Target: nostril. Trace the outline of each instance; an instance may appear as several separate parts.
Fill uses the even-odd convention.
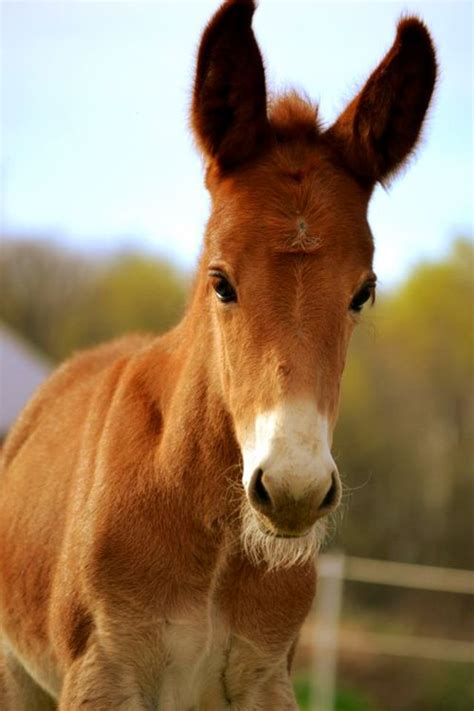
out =
[[[326,494],[320,506],[320,510],[325,509],[331,509],[336,504],[338,495],[338,489],[334,475],[332,477],[331,485]]]
[[[259,468],[254,471],[249,489],[250,497],[251,500],[254,505],[260,508],[267,508],[271,503],[271,499],[267,490],[263,482],[263,470]]]

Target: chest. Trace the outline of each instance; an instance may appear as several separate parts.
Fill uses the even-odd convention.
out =
[[[315,571],[314,563],[296,568],[276,571],[260,570],[250,565],[244,557],[230,559],[220,570],[208,595],[195,607],[186,607],[188,612],[168,616],[160,628],[161,667],[157,676],[159,682],[157,692],[160,706],[188,711],[204,711],[226,709],[270,708],[269,699],[275,697],[275,704],[288,700],[288,708],[292,708],[293,694],[288,672],[288,655],[314,599]]]
[[[182,709],[186,711],[217,711],[230,708],[252,708],[264,694],[270,678],[286,673],[287,646],[276,649],[255,645],[251,640],[237,635],[218,610],[200,609],[185,617],[166,621],[161,624],[159,638],[160,653],[155,657],[160,659],[160,668],[147,691],[151,708]]]

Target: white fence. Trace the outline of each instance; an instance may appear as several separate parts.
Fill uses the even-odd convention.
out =
[[[458,640],[376,633],[364,633],[362,641],[357,635],[352,637],[345,634],[341,640],[339,632],[345,580],[425,590],[474,595],[474,571],[450,569],[352,557],[341,554],[320,555],[318,568],[319,576],[316,609],[317,620],[316,624],[312,698],[312,708],[318,711],[334,711],[337,674],[337,659],[339,650],[441,660],[467,663],[474,662],[474,643]]]

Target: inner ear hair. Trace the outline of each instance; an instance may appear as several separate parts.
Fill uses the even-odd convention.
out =
[[[415,17],[407,17],[399,21],[396,37],[392,47],[361,90],[343,112],[332,127],[325,134],[326,138],[335,148],[350,171],[364,183],[371,185],[378,181],[385,181],[405,162],[416,146],[435,85],[437,70],[435,52],[429,32],[423,22]]]
[[[260,52],[251,25],[255,4],[252,0],[228,0],[217,12],[205,30],[199,48],[192,104],[191,121],[197,143],[206,157],[215,160],[222,169],[229,169],[252,158],[266,145],[270,132],[267,114],[267,101],[264,68]]]

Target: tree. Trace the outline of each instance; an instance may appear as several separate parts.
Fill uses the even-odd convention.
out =
[[[98,262],[89,257],[66,251],[50,242],[36,241],[4,240],[0,256],[0,277],[2,285],[0,317],[54,360],[61,360],[73,351],[123,334],[131,330],[162,332],[175,323],[183,311],[186,292],[184,276],[164,260],[136,254],[121,254]]]
[[[167,262],[132,253],[120,255],[105,263],[99,268],[95,280],[80,318],[73,326],[75,334],[74,340],[80,343],[96,343],[130,331],[147,331],[159,333],[168,329],[178,321],[183,312],[186,295],[185,279]]]
[[[359,554],[445,565],[470,566],[473,547],[465,544],[472,536],[472,506],[474,487],[472,477],[474,420],[472,407],[473,363],[473,244],[462,240],[455,243],[447,260],[419,266],[401,287],[381,297],[374,313],[372,327],[364,323],[356,336],[344,382],[341,418],[336,440],[341,471],[349,471],[352,486],[367,484],[352,497],[350,513],[343,528],[342,538],[348,549]]]
[[[9,240],[4,238],[1,243],[0,258],[0,280],[1,286],[0,317],[15,330],[53,359],[63,358],[68,348],[65,332],[68,323],[81,309],[85,293],[90,289],[92,276],[87,261],[70,252],[60,249],[50,242],[34,240]]]

